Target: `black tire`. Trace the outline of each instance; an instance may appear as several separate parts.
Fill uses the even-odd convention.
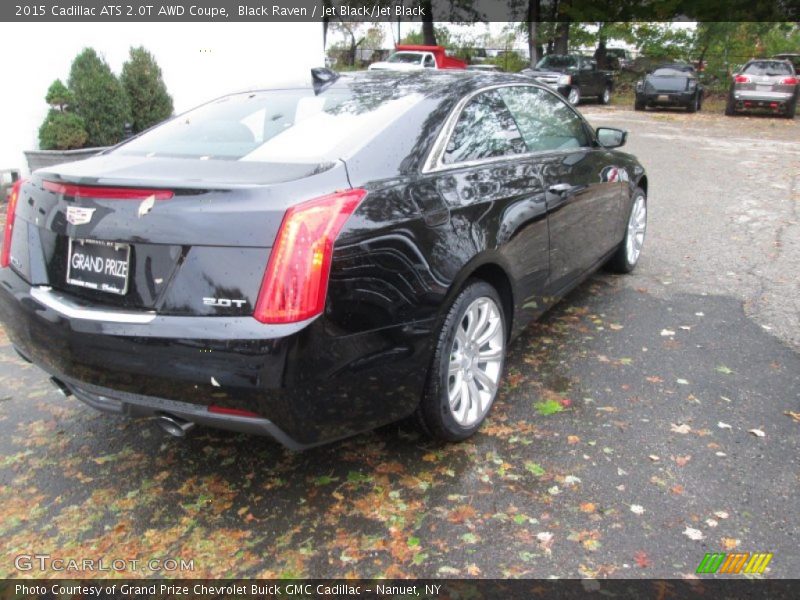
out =
[[[602,94],[598,96],[598,103],[602,105],[606,105],[610,103],[612,90],[610,85],[606,85]]]
[[[732,96],[733,95],[729,95],[726,103],[725,114],[727,116],[736,116],[737,113],[734,100]]]
[[[687,105],[687,112],[690,113],[695,113],[700,109],[699,104],[699,99],[697,95],[695,95],[691,102]]]
[[[605,266],[607,270],[616,273],[624,274],[632,272],[635,268],[639,258],[640,254],[636,257],[635,262],[631,263],[628,256],[627,247],[629,234],[628,221],[638,198],[640,197],[644,199],[645,210],[647,205],[647,200],[645,192],[640,188],[637,187],[632,194],[629,214],[626,223],[625,236],[614,253],[609,259]],[[645,224],[646,222],[646,209],[645,211]]]
[[[787,104],[786,110],[784,114],[785,118],[790,119],[794,119],[796,114],[796,109],[798,100],[796,97],[788,106]]]
[[[421,427],[430,437],[444,441],[455,442],[467,439],[479,429],[491,409],[491,403],[482,418],[471,426],[465,427],[458,423],[452,413],[448,393],[450,355],[458,327],[462,325],[468,308],[476,300],[483,297],[490,298],[497,306],[501,321],[503,344],[503,356],[500,363],[499,379],[501,379],[505,361],[505,350],[507,346],[507,321],[499,294],[491,285],[481,280],[471,279],[466,284],[453,303],[440,329],[429,372],[426,388],[416,414]],[[490,403],[496,399],[496,392]]]
[[[637,111],[644,111],[646,107],[646,105],[644,101],[637,98],[635,101],[634,106],[634,110]]]

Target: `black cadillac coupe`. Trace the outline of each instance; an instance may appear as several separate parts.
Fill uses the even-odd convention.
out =
[[[414,415],[430,435],[456,442],[477,431],[496,397],[509,341],[558,299],[603,264],[620,273],[634,269],[645,237],[648,181],[636,158],[614,149],[626,141],[624,130],[591,127],[579,113],[548,87],[511,75],[468,72],[351,73],[314,70],[308,81],[225,96],[179,116],[89,160],[38,170],[11,194],[0,263],[0,317],[18,354],[46,371],[59,389],[100,410],[124,415],[156,417],[167,432],[180,436],[196,424],[267,435],[298,450]]]

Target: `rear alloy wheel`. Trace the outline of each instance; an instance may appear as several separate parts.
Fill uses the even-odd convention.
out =
[[[433,437],[447,441],[465,440],[477,431],[491,408],[497,393],[504,363],[506,346],[506,322],[501,300],[495,289],[486,282],[472,280],[457,297],[442,326],[432,362],[427,388],[417,413],[424,429]]]
[[[611,89],[609,86],[605,86],[603,93],[599,97],[599,104],[605,105],[609,104],[611,97]]]
[[[578,105],[581,99],[581,95],[579,87],[571,87],[569,92],[567,96],[567,99],[570,104],[574,106]]]
[[[646,234],[647,220],[647,201],[643,190],[637,188],[634,193],[625,236],[622,242],[607,264],[609,270],[619,273],[629,273],[635,268],[640,256]]]

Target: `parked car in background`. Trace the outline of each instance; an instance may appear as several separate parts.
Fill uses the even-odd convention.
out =
[[[788,118],[794,118],[798,99],[799,79],[792,64],[787,60],[764,59],[754,59],[745,64],[743,68],[733,75],[726,106],[725,114],[732,116],[743,110],[764,109]]]
[[[516,75],[446,71],[336,73],[317,69],[313,79],[230,95],[206,104],[88,160],[36,171],[12,196],[0,260],[0,319],[18,354],[47,371],[59,389],[102,411],[129,416],[153,416],[172,435],[182,435],[196,423],[270,436],[296,450],[337,439],[415,414],[428,434],[450,442],[465,439],[480,427],[497,396],[509,340],[601,265],[625,274],[636,267],[645,237],[648,181],[636,157],[616,150],[626,142],[626,131],[593,127],[555,91]]]
[[[521,73],[556,90],[568,100],[570,104],[576,105],[585,97],[590,96],[597,97],[601,104],[608,104],[613,88],[613,77],[611,71],[598,70],[596,61],[588,56],[576,55],[560,55],[552,54],[544,57],[537,64],[535,69],[523,69]]]
[[[12,186],[20,179],[20,171],[17,169],[4,169],[0,171],[0,201],[4,202],[8,199]]]
[[[606,48],[606,55],[609,67],[615,70],[623,70],[628,68],[632,63],[632,57],[630,51],[623,48]]]
[[[375,62],[369,65],[368,70],[397,70],[404,71],[424,69],[464,69],[468,66],[464,61],[448,56],[444,47],[440,46],[410,45],[403,45],[397,44],[395,52],[384,61]]]
[[[654,69],[641,80],[635,84],[635,97],[634,108],[638,111],[644,110],[648,107],[682,107],[692,113],[699,111],[702,107],[703,93],[703,87],[699,82],[694,67],[686,64],[664,64]]]

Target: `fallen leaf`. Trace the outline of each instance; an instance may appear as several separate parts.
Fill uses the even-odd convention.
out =
[[[788,411],[784,413],[784,414],[790,417],[796,422],[800,423],[800,412],[796,412]]]
[[[541,532],[536,535],[537,540],[542,543],[546,543],[550,542],[553,538],[553,533],[549,532]]]
[[[648,376],[645,378],[647,382],[654,383],[663,383],[664,380],[661,377],[657,376]]]
[[[631,513],[632,512],[638,515],[642,515],[645,511],[645,510],[642,506],[637,504],[634,504],[630,506]]]
[[[564,484],[567,485],[575,485],[581,483],[581,479],[577,477],[572,475],[569,475],[564,478]]]
[[[638,566],[642,568],[646,568],[650,566],[651,562],[647,554],[644,551],[640,550],[634,554],[634,560]]]
[[[580,439],[578,436],[574,435],[569,435],[567,439],[568,443],[572,445],[575,444],[579,443]]]
[[[722,429],[732,429],[732,426],[728,424],[721,421],[719,422],[718,422],[717,426]]]
[[[675,381],[679,384],[682,385],[689,385],[689,381],[685,379],[681,378],[679,378]]]
[[[703,540],[705,537],[701,531],[687,526],[683,532],[683,534],[692,540],[696,541]]]
[[[677,495],[680,495],[684,493],[684,488],[683,486],[679,484],[675,484],[670,488],[670,492]]]
[[[716,371],[727,375],[734,373],[731,369],[724,365],[720,365],[716,367]]]
[[[718,521],[714,519],[710,518],[704,520],[708,527],[712,528],[717,527],[718,523]]]
[[[659,459],[661,458],[656,455],[652,455],[653,454],[649,455],[649,457],[650,460],[655,462],[661,460]]]
[[[740,543],[739,539],[723,537],[721,541],[722,543],[722,547],[726,550],[732,550],[736,548]]]
[[[581,512],[587,513],[591,513],[595,512],[596,508],[595,504],[591,502],[584,502],[580,504],[580,508]]]
[[[765,437],[765,433],[763,430],[759,429],[751,429],[747,432],[751,433],[757,437]]]
[[[729,517],[729,513],[725,511],[715,511],[713,514],[718,518],[723,520],[728,518]]]
[[[677,456],[675,459],[676,464],[680,467],[682,467],[686,465],[691,459],[691,455],[687,455],[685,456]]]
[[[557,495],[561,493],[561,491],[557,485],[548,489],[548,493],[552,495]]]
[[[687,424],[675,425],[677,424],[671,424],[670,430],[675,433],[683,434],[687,434],[691,431],[691,427]]]
[[[663,329],[660,334],[662,336],[674,336],[676,331],[668,329]]]

